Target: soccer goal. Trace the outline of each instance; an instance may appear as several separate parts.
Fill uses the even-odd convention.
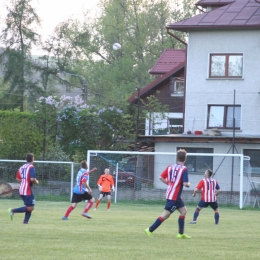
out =
[[[137,203],[141,202],[150,203],[160,202],[165,200],[165,195],[166,185],[159,181],[159,176],[164,169],[169,165],[175,163],[177,153],[148,152],[106,151],[94,150],[89,150],[87,154],[87,159],[91,168],[97,167],[97,171],[91,175],[90,184],[95,185],[100,175],[104,173],[104,168],[109,168],[114,178],[116,190],[113,196],[116,203],[122,202]],[[239,206],[241,210],[243,207],[243,198],[247,193],[250,186],[247,179],[244,175],[244,161],[251,159],[241,154],[187,153],[187,160],[185,163],[188,169],[191,188],[184,188],[182,196],[186,203],[197,203],[201,197],[199,193],[196,198],[192,197],[192,192],[196,185],[204,176],[205,170],[209,168],[213,170],[214,177],[218,182],[222,191],[218,198],[220,204]]]
[[[80,165],[72,162],[56,161],[34,161],[34,167],[35,165],[37,179],[40,181],[39,185],[34,185],[33,190],[36,200],[57,201],[70,201],[72,194],[73,187],[75,183],[75,179],[74,172],[77,172],[80,166]],[[19,184],[16,180],[16,174],[18,170],[22,165],[26,163],[24,160],[4,160],[0,159],[0,199],[17,199],[19,196]]]

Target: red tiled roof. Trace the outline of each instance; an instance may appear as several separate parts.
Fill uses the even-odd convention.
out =
[[[260,28],[260,4],[252,0],[236,0],[228,4],[221,7],[196,16],[167,26],[167,29],[172,29],[174,30],[187,32],[192,29],[196,30],[201,29],[226,29],[237,29]],[[199,5],[208,6],[216,6],[216,3],[219,3],[219,1],[212,1],[207,0],[196,3]],[[224,3],[224,0],[222,4],[227,3],[227,1]]]
[[[141,99],[143,95],[152,89],[157,86],[165,80],[167,80],[167,79],[175,74],[177,74],[182,70],[185,68],[185,61],[184,61],[181,63],[176,67],[169,71],[165,74],[154,81],[145,87],[141,89],[140,88],[139,94]],[[137,100],[138,96],[138,92],[135,92],[129,99],[128,97],[128,102],[133,103]]]
[[[160,57],[157,61],[153,67],[149,72],[151,73],[149,74],[163,74],[177,67],[182,63],[185,61],[185,56],[186,50],[184,49],[167,49],[165,50],[164,50]]]

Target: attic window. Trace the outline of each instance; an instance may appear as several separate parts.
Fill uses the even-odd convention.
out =
[[[178,78],[172,77],[170,80],[170,86],[171,96],[183,96],[184,94],[184,79],[182,78]]]
[[[209,78],[242,78],[243,68],[243,54],[210,54],[210,65]]]

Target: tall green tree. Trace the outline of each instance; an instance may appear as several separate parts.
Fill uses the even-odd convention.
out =
[[[7,13],[4,28],[0,36],[0,41],[4,49],[0,56],[0,60],[4,68],[4,82],[9,82],[10,87],[5,96],[4,100],[12,96],[13,101],[12,108],[18,107],[20,111],[24,111],[25,95],[32,96],[37,92],[41,92],[41,88],[38,87],[35,80],[33,80],[31,53],[32,46],[39,44],[39,36],[36,32],[34,26],[40,24],[40,19],[31,4],[32,0],[11,0],[6,3]],[[1,107],[4,109],[7,107],[3,106]]]
[[[150,83],[153,79],[149,73],[149,71],[163,51],[168,48],[184,48],[175,38],[167,34],[166,25],[187,16],[192,15],[195,11],[192,4],[188,4],[174,5],[170,4],[168,0],[100,0],[99,5],[100,14],[93,18],[90,13],[86,13],[83,24],[76,20],[69,20],[56,27],[56,36],[63,40],[59,45],[59,61],[66,61],[69,56],[74,61],[66,67],[72,72],[83,75],[87,79],[89,96],[91,96],[90,102],[102,104],[105,106],[115,105],[122,109],[126,106],[126,100],[135,90],[136,86],[143,87]],[[116,42],[120,43],[122,47],[120,50],[114,51],[111,46]],[[185,39],[185,34],[177,34],[180,38]],[[186,0],[185,4],[194,0]]]

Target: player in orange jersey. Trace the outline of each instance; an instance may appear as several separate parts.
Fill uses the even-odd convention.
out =
[[[103,175],[101,175],[97,183],[98,186],[100,191],[100,195],[99,198],[96,203],[94,210],[96,210],[99,204],[103,197],[107,196],[107,208],[108,212],[110,210],[111,198],[111,187],[114,192],[114,181],[113,177],[109,174],[109,170],[110,169],[106,168]]]

